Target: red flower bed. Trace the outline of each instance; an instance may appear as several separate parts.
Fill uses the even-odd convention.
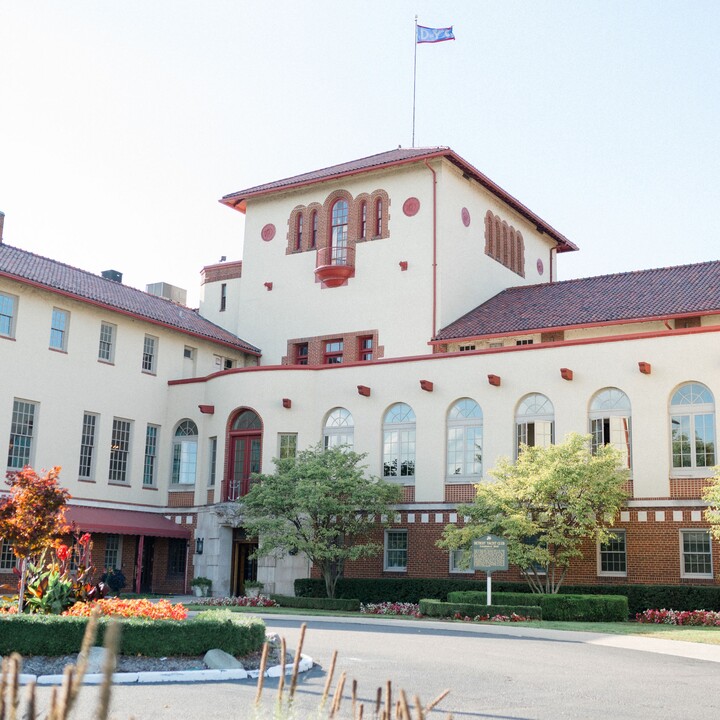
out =
[[[78,602],[61,614],[68,616],[89,616],[96,607],[100,609],[102,615],[124,617],[128,618],[137,617],[151,619],[161,619],[186,620],[188,612],[182,604],[173,605],[166,600],[151,601],[146,599],[134,599],[108,598],[89,603]]]
[[[656,624],[664,624],[682,626],[709,626],[720,627],[720,612],[700,610],[690,611],[680,611],[661,609],[649,609],[635,615],[637,623]]]

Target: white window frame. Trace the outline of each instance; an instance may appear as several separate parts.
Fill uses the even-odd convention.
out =
[[[446,422],[446,483],[461,483],[476,482],[482,477],[483,429],[483,416],[481,406],[472,398],[464,397],[455,401],[448,411]],[[461,446],[460,451],[453,450],[453,456],[461,458],[460,462],[451,462],[451,445],[456,442]],[[468,458],[470,452],[476,459],[477,441],[479,437],[479,448],[480,460],[475,459],[471,462]],[[457,433],[461,434],[460,438],[450,438]],[[467,473],[468,468],[472,465],[474,471]],[[471,441],[473,445],[473,451],[468,447]],[[455,472],[451,472],[451,468],[455,468]]]
[[[159,437],[160,427],[154,424],[148,423],[146,427],[144,452],[143,457],[143,470],[142,487],[148,487],[157,487],[157,473],[158,457]]]
[[[0,537],[0,572],[10,572],[17,566],[18,560],[14,554],[11,544],[6,540]]]
[[[383,451],[382,476],[388,481],[408,485],[414,484],[416,473],[416,416],[411,406],[406,403],[398,402],[390,406],[384,415],[383,428]],[[412,463],[412,474],[402,475],[401,470],[404,463]],[[394,462],[396,474],[389,473],[388,469]]]
[[[127,485],[130,466],[130,461],[132,445],[132,441],[133,421],[123,418],[114,417],[113,420],[108,473],[108,479],[111,484],[118,484]]]
[[[706,529],[691,528],[679,529],[679,540],[680,562],[681,578],[696,579],[714,579],[712,549],[712,537],[710,531]],[[709,550],[707,554],[709,557],[710,573],[692,573],[685,570],[686,564],[685,559],[684,536],[691,533],[696,534],[703,534],[707,537]]]
[[[81,435],[80,453],[78,467],[78,478],[86,480],[90,480],[95,477],[97,437],[98,436],[99,414],[84,411]],[[88,465],[87,473],[82,472],[84,463]],[[87,422],[91,417],[93,422]],[[84,462],[86,457],[88,462]]]
[[[297,454],[297,443],[298,433],[278,433],[278,459],[294,458]]]
[[[142,372],[147,374],[156,375],[157,371],[157,356],[159,340],[156,336],[146,334],[144,337],[143,344],[142,360],[141,364]]]
[[[671,477],[709,477],[712,473],[714,465],[718,463],[716,418],[714,396],[711,390],[704,384],[697,382],[686,382],[677,387],[671,396],[669,410],[670,432],[670,461],[669,465]],[[673,435],[673,424],[686,420],[689,438],[696,438],[696,426],[700,418],[710,417],[712,424],[712,441],[714,449],[714,455],[713,462],[706,465],[698,465],[696,449],[694,441],[690,439],[690,456],[691,464],[687,466],[674,466],[675,459]],[[696,385],[709,395],[711,402],[693,402],[673,404],[673,399],[675,399],[683,388],[689,388]]]
[[[471,561],[468,568],[461,567],[462,556],[466,554],[472,556],[472,551],[468,549],[459,549],[457,550],[450,550],[449,555],[449,572],[452,574],[474,574],[475,572]]]
[[[515,459],[519,456],[521,443],[529,445],[530,426],[532,425],[534,440],[531,446],[540,447],[546,447],[555,443],[554,405],[548,397],[541,393],[529,393],[522,398],[517,407],[515,415]],[[539,444],[535,426],[541,423],[549,425],[550,441]],[[543,432],[543,436],[547,436],[547,432]]]
[[[603,553],[619,553],[619,551],[604,549],[603,544],[599,542],[597,544],[597,575],[604,577],[627,577],[627,567],[628,563],[627,558],[627,535],[626,530],[622,529],[612,530],[613,535],[618,536],[622,536],[623,540],[623,551],[625,563],[625,571],[615,571],[603,570],[602,567]]]
[[[28,465],[33,466],[36,441],[39,410],[39,403],[14,397],[8,446],[7,465],[8,470],[19,470]],[[13,456],[13,452],[19,440],[26,448],[21,454],[21,458],[17,455]],[[16,462],[11,464],[11,460],[22,459],[20,465]]]
[[[621,389],[614,387],[605,387],[594,394],[590,402],[589,419],[589,431],[592,437],[591,442],[591,448],[593,455],[601,445],[610,445],[619,451],[625,458],[627,467],[632,468],[632,412],[629,398]],[[625,440],[621,442],[615,441],[618,435],[624,436]],[[606,437],[606,423],[608,432]]]
[[[208,487],[213,487],[216,485],[217,469],[217,456],[218,440],[217,436],[213,436],[208,439]]]
[[[70,319],[70,312],[61,308],[53,307],[51,315],[51,325],[49,345],[50,349],[61,352],[67,352],[67,347]]]
[[[408,533],[407,529],[386,529],[384,533],[384,571],[391,572],[407,572],[408,554]],[[404,565],[394,564],[390,565],[390,554],[395,552],[398,553],[404,553],[405,561]],[[404,536],[405,540],[404,547],[390,547],[390,539],[395,536]]]
[[[8,293],[0,292],[0,337],[11,339],[15,339],[16,322],[18,306],[18,297]],[[6,325],[6,331],[2,330]]]
[[[198,442],[198,429],[196,423],[188,418],[184,418],[177,426],[173,435],[171,466],[171,487],[177,489],[178,487],[191,488],[195,486],[197,478]],[[194,434],[189,433],[194,427]]]
[[[328,413],[323,430],[323,447],[326,449],[345,445],[351,451],[354,447],[354,420],[352,414],[346,409],[342,407],[336,407]]]
[[[122,565],[122,535],[118,534],[106,534],[105,538],[106,542],[104,557],[104,567],[106,571],[113,570],[120,570]],[[107,562],[114,556],[116,561],[113,563]],[[109,547],[109,545],[116,543],[116,547]]]
[[[117,329],[116,325],[103,321],[101,324],[98,351],[98,361],[110,364],[114,363],[116,341]]]

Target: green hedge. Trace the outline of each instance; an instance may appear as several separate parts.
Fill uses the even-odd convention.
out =
[[[428,617],[453,617],[457,612],[464,616],[488,615],[492,617],[496,615],[510,615],[514,613],[531,619],[542,620],[542,610],[539,606],[523,605],[492,605],[464,602],[443,602],[436,599],[419,599],[420,613]]]
[[[560,594],[603,595],[622,595],[628,598],[628,609],[630,617],[647,609],[671,608],[677,610],[695,610],[700,609],[720,611],[720,585],[673,585],[602,584],[598,585],[561,585]],[[445,600],[449,592],[467,590],[485,591],[486,587],[485,577],[477,579],[434,578],[430,579],[414,578],[344,579],[338,581],[336,596],[343,598],[359,598],[362,603],[392,601],[417,603],[421,597]],[[325,596],[324,580],[309,579],[295,580],[295,594],[301,596]],[[526,582],[497,581],[493,578],[493,595],[498,592],[532,593]]]
[[[628,618],[628,604],[627,597],[620,595],[605,595],[535,594],[531,596],[531,601],[542,608],[543,620],[599,622],[622,622]],[[457,591],[448,593],[448,602],[486,604],[486,593],[478,591]],[[505,605],[520,604],[529,600],[527,593],[493,592],[493,600]]]
[[[303,608],[314,609],[346,611],[351,611],[356,612],[360,610],[360,600],[356,599],[317,597],[302,596],[298,597],[272,594],[270,597],[283,607]]]
[[[166,620],[122,619],[120,654],[159,657],[177,655],[201,655],[213,648],[219,648],[233,655],[242,656],[260,649],[265,639],[265,626],[262,620],[220,610],[209,610],[185,621]],[[22,615],[0,616],[0,656],[16,651],[22,655],[37,655],[56,656],[79,652],[88,618],[50,615]],[[103,618],[99,621],[97,644],[101,644],[109,618]]]

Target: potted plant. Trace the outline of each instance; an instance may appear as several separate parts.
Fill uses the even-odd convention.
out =
[[[190,584],[194,589],[196,596],[209,596],[212,582],[209,578],[201,576],[193,578]]]
[[[263,583],[256,580],[249,580],[244,582],[244,589],[246,597],[257,597],[260,593],[263,587]]]

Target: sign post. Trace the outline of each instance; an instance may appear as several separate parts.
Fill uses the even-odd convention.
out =
[[[488,534],[473,541],[472,549],[473,569],[486,572],[487,576],[487,605],[492,605],[492,584],[491,577],[493,571],[506,571],[508,568],[508,561],[507,542],[504,538]]]

